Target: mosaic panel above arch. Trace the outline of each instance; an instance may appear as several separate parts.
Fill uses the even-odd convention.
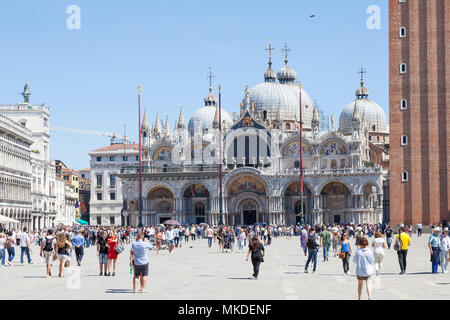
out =
[[[340,142],[336,141],[327,141],[322,147],[320,153],[322,155],[345,155],[347,154],[345,146]]]
[[[255,177],[246,175],[247,176],[240,176],[233,180],[230,185],[228,189],[228,194],[231,196],[236,196],[242,193],[246,192],[250,192],[254,193],[258,195],[266,195],[266,189],[264,185],[260,180]]]
[[[171,160],[172,148],[165,146],[159,148],[154,152],[153,156],[153,160],[159,160],[164,161]]]
[[[299,155],[299,148],[300,142],[298,141],[293,141],[286,146],[283,151],[283,156],[295,156]],[[310,146],[304,143],[302,143],[303,149],[303,154],[306,155],[311,155],[311,150]]]

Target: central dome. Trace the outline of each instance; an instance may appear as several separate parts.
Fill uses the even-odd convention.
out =
[[[287,121],[300,121],[299,102],[299,87],[293,84],[282,84],[275,82],[264,82],[253,87],[250,91],[250,103],[255,105],[255,110],[262,113],[266,110],[268,119],[276,120],[278,108],[280,104],[280,111],[282,120]],[[311,129],[311,124],[313,109],[313,105],[311,99],[306,91],[302,88],[302,106],[303,128],[307,129]]]

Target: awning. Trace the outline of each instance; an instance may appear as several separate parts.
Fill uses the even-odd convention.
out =
[[[0,223],[19,223],[19,221],[2,215],[0,215]]]
[[[79,224],[84,225],[88,225],[90,224],[86,221],[79,219],[74,221],[78,223]]]

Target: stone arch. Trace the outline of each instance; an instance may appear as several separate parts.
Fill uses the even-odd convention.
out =
[[[264,181],[258,177],[250,174],[244,174],[237,176],[230,180],[225,189],[226,194],[230,197],[237,196],[242,193],[254,193],[260,196],[265,196],[268,194],[266,185]]]
[[[321,195],[339,195],[343,194],[350,195],[351,193],[350,189],[346,185],[341,182],[337,181],[331,181],[326,184],[326,185],[322,187],[321,191]]]
[[[149,193],[156,188],[165,188],[171,191],[175,198],[176,193],[174,189],[170,184],[158,181],[158,182],[153,184],[153,183],[145,187],[145,190],[143,187],[142,195],[143,199],[146,199]]]
[[[223,182],[225,193],[225,195],[227,191],[230,184],[235,179],[240,176],[245,175],[252,175],[255,177],[260,179],[263,183],[265,187],[267,197],[273,193],[273,189],[271,184],[271,180],[266,176],[259,170],[254,168],[244,167],[246,168],[239,168],[234,170],[230,173],[229,173],[224,177]]]
[[[341,178],[337,177],[333,177],[333,179],[331,180],[327,180],[316,186],[314,190],[314,194],[317,195],[321,195],[321,193],[324,187],[330,183],[337,182],[338,182],[344,185],[350,192],[350,194],[352,193],[352,189],[348,182]]]
[[[179,190],[178,198],[183,198],[185,193],[187,189],[194,185],[200,185],[204,188],[206,189],[209,194],[209,198],[210,197],[214,195],[213,189],[210,185],[210,184],[205,181],[197,180],[192,180],[183,184]]]
[[[379,185],[377,183],[373,182],[368,182],[363,184],[362,184],[359,189],[359,193],[362,194],[363,194],[366,187],[371,186],[376,188],[376,193],[381,193],[381,189]]]
[[[172,198],[176,197],[175,196],[174,192],[166,187],[164,186],[156,186],[153,188],[147,193],[146,198],[149,199]]]
[[[285,185],[281,188],[280,192],[280,196],[284,196],[286,194],[286,190],[292,185],[296,183],[300,183],[299,180],[299,178],[295,178],[290,180],[286,183],[283,184]],[[303,183],[304,185],[304,189],[308,189],[310,193],[311,195],[313,191],[313,190],[310,186],[309,182],[306,182],[304,179]]]

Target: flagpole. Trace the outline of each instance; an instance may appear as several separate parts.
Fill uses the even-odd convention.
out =
[[[222,153],[222,131],[221,110],[221,87],[219,84],[219,215],[220,213],[219,221],[219,225],[223,225],[223,203],[222,184],[222,160],[223,162]]]
[[[303,199],[303,155],[302,134],[303,127],[302,114],[302,86],[303,85],[299,84],[299,99],[300,119],[300,198],[301,202],[300,215],[300,224],[302,225],[304,224]]]
[[[143,226],[142,217],[142,189],[141,160],[141,110],[140,95],[141,87],[139,86],[137,87],[138,91],[138,100],[139,126],[138,124],[139,132],[139,222],[138,227],[142,227]]]

